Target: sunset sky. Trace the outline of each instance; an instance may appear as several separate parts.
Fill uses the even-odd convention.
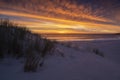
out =
[[[41,33],[59,33],[63,34],[68,33],[119,33],[120,31],[120,0],[0,0],[0,18],[7,18],[19,24],[27,27],[34,32]]]

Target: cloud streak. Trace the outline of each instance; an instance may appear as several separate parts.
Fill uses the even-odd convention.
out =
[[[71,32],[73,31],[74,33],[88,32],[98,32],[102,33],[107,32],[120,32],[120,25],[119,20],[120,22],[119,9],[119,4],[117,4],[115,3],[119,0],[106,0],[103,4],[103,0],[97,0],[99,1],[93,0],[89,1],[87,0],[0,0],[0,14],[6,16],[16,17],[17,19],[17,21],[16,22],[29,26],[29,28],[34,30],[41,29],[42,31],[49,30],[53,30],[54,32],[61,31],[62,31],[62,29],[67,32]],[[115,6],[116,5],[118,6]]]
[[[100,8],[95,10],[92,9],[91,5],[86,4],[88,5],[83,4],[77,5],[78,4],[74,2],[77,0],[73,1],[75,0],[70,1],[72,0],[51,0],[53,1],[49,0],[31,0],[27,1],[29,0],[23,1],[24,0],[19,1],[15,0],[9,0],[11,1],[10,3],[6,2],[3,0],[2,4],[3,4],[3,6],[6,5],[8,6],[6,7],[11,7],[15,9],[27,11],[31,13],[35,13],[41,15],[49,17],[53,17],[67,19],[75,20],[80,21],[80,20],[89,21],[107,22],[109,21],[110,23],[110,20],[103,17],[101,17],[103,16],[99,14],[103,12],[102,11]],[[4,4],[3,3],[4,2]]]

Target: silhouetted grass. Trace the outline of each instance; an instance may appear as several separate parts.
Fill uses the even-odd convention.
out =
[[[25,62],[24,71],[36,71],[37,67],[40,63],[41,58],[44,58],[47,54],[48,53],[54,48],[54,42],[51,41],[47,39],[43,39],[40,35],[31,33],[31,31],[26,28],[13,23],[14,22],[8,21],[10,20],[1,19],[0,22],[0,58],[4,58],[5,56],[6,55],[7,55],[18,58],[25,57]]]
[[[31,33],[30,32],[27,28],[23,27],[19,27],[18,25],[13,23],[8,20],[5,20],[1,19],[0,22],[0,51],[1,55],[5,56],[3,55],[5,54],[9,54],[13,56],[17,56],[17,57],[22,55],[22,50],[23,42],[25,39],[27,33]]]

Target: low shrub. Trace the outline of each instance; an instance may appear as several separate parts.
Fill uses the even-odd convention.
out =
[[[94,48],[93,51],[96,55],[98,55],[102,57],[104,57],[104,54],[98,49]]]

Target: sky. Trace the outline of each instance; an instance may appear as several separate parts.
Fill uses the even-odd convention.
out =
[[[108,33],[120,33],[120,0],[0,0],[0,18],[7,18],[23,26],[25,26],[34,32],[39,33],[52,33],[69,34],[74,33],[78,34],[85,33]]]

